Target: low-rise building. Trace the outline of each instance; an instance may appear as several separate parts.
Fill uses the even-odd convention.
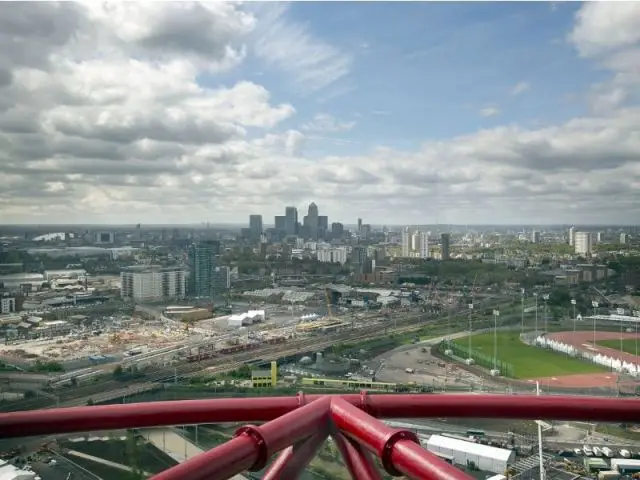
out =
[[[259,369],[251,371],[251,383],[253,388],[257,388],[274,387],[277,385],[277,363],[272,360],[270,369]]]

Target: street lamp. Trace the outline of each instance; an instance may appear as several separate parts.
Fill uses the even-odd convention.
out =
[[[596,322],[597,310],[600,304],[596,301],[592,301],[593,311],[593,345],[595,349],[596,343]]]
[[[577,303],[575,299],[571,299],[571,304],[573,308],[573,317],[574,335],[576,331],[576,303]]]
[[[535,299],[535,333],[537,336],[538,332],[538,293],[534,291],[533,295]]]
[[[493,310],[494,324],[494,354],[493,369],[497,371],[497,321],[499,314],[499,310],[495,309]]]
[[[548,326],[547,324],[548,320],[547,305],[547,301],[549,300],[549,296],[550,295],[546,294],[544,296],[543,294],[544,306],[544,316],[545,332],[545,336],[548,331]]]

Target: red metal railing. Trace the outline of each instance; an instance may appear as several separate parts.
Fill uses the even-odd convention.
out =
[[[295,397],[241,398],[179,401],[64,408],[0,414],[0,438],[73,432],[207,423],[266,422],[259,426],[248,425],[239,429],[232,440],[154,476],[152,480],[176,480],[225,479],[245,471],[262,470],[273,455],[278,454],[263,477],[268,480],[295,479],[311,460],[327,436],[333,437],[353,478],[360,479],[381,479],[380,475],[372,459],[372,453],[380,459],[384,469],[391,475],[404,475],[410,479],[471,480],[469,476],[422,448],[414,433],[390,428],[378,418],[423,418],[438,417],[548,419],[567,420],[593,420],[605,422],[640,423],[640,399],[558,396],[449,395],[369,395],[364,392],[354,395],[307,395],[300,393]]]

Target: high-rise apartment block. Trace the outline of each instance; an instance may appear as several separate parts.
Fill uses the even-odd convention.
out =
[[[593,245],[592,236],[591,232],[575,232],[574,247],[576,254],[586,255],[591,253]]]
[[[401,240],[402,244],[402,251],[401,253],[402,257],[409,257],[411,248],[410,249],[411,237],[409,227],[404,227],[402,231],[402,236]]]
[[[441,236],[441,260],[449,260],[450,258],[450,234],[448,233],[442,233]]]
[[[214,292],[214,274],[217,257],[220,253],[220,242],[211,240],[192,243],[189,248],[189,275],[188,290],[190,295],[199,298],[213,298]]]
[[[186,293],[186,274],[185,270],[179,267],[143,266],[135,266],[126,268],[121,271],[121,297],[142,303],[147,302],[154,302],[184,298]]]

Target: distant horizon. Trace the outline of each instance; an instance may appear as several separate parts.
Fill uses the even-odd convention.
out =
[[[389,227],[434,227],[438,228],[447,227],[466,228],[485,227],[510,227],[514,228],[518,227],[531,228],[560,228],[583,227],[619,228],[622,227],[640,227],[638,224],[597,224],[579,223],[535,224],[514,223],[468,224],[445,223],[435,224],[421,223],[393,224],[379,223],[375,224],[362,222],[376,228]],[[109,227],[118,228],[135,228],[139,224],[133,223],[116,224],[110,223],[31,223],[7,223],[5,224],[0,224],[0,229],[4,227],[14,228],[19,227],[44,228],[57,227],[70,227],[74,228],[83,227],[96,227],[105,228]],[[244,223],[216,222],[196,222],[198,223],[150,223],[148,224],[140,223],[142,229],[176,227],[207,228],[207,223],[209,228],[234,226],[232,227],[248,228],[248,222]],[[337,222],[346,227],[357,227],[357,223],[352,223]],[[275,224],[263,223],[263,227],[269,228],[273,228]]]

